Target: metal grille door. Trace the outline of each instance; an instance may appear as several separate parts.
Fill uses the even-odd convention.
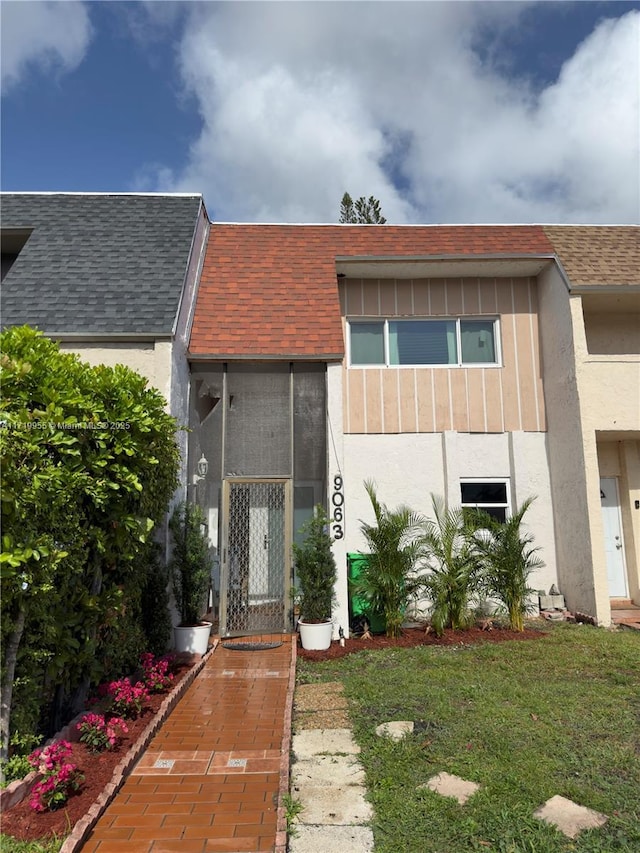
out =
[[[220,631],[223,636],[288,630],[288,606],[290,571],[290,539],[289,508],[290,480],[225,480],[223,488],[225,521],[223,531]]]

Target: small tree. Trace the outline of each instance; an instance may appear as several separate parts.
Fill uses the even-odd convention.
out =
[[[427,522],[422,541],[425,548],[427,573],[423,579],[423,585],[432,603],[431,623],[437,635],[441,635],[446,627],[457,629],[467,627],[470,621],[469,606],[471,595],[477,589],[479,564],[464,511],[461,507],[446,509],[443,500],[432,495],[434,519]]]
[[[501,523],[487,513],[479,512],[474,516],[478,529],[474,535],[474,544],[481,561],[483,573],[483,583],[486,594],[499,600],[508,614],[510,627],[513,631],[524,631],[524,616],[535,607],[528,601],[534,590],[528,586],[528,579],[533,571],[543,567],[544,563],[537,555],[538,548],[532,548],[533,534],[523,534],[520,529],[524,515],[534,499],[533,497],[526,500],[514,514]]]
[[[379,200],[372,196],[367,199],[363,196],[359,198],[354,202],[348,192],[345,192],[341,201],[339,224],[385,224],[387,220],[382,214]]]
[[[293,552],[297,577],[300,585],[300,599],[299,603],[301,618],[306,622],[316,623],[325,621],[331,617],[332,604],[334,596],[334,587],[337,575],[337,568],[331,547],[332,541],[328,531],[329,523],[325,510],[321,505],[316,505],[314,512],[314,516],[305,523],[302,528],[304,539],[302,544],[293,543]]]
[[[187,626],[199,625],[206,608],[206,599],[211,577],[211,560],[207,538],[203,531],[205,521],[203,511],[198,505],[182,502],[174,511],[169,523],[170,529],[173,535],[174,545],[170,566],[172,571],[174,596],[181,616],[181,624]]]
[[[361,529],[370,552],[359,576],[353,583],[354,592],[367,601],[370,611],[383,616],[386,623],[386,636],[396,638],[400,635],[407,602],[415,595],[421,583],[415,572],[416,562],[420,553],[419,535],[424,519],[408,507],[403,505],[392,511],[378,500],[374,483],[367,480],[364,485],[371,502],[375,518],[375,524],[361,522]]]

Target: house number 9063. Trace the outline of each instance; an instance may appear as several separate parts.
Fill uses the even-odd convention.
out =
[[[333,520],[332,529],[333,536],[336,541],[344,538],[344,530],[343,526],[344,520],[344,503],[343,478],[339,475],[335,475],[333,479],[333,490],[331,500],[333,513],[332,516]]]

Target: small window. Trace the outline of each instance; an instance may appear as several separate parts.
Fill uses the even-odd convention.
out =
[[[483,510],[500,522],[504,522],[507,518],[509,506],[508,481],[504,480],[476,481],[461,481],[461,506],[470,507]]]
[[[351,325],[350,350],[351,364],[358,365],[381,365],[385,364],[384,347],[384,322],[364,322]]]
[[[357,366],[437,366],[498,365],[498,344],[497,319],[472,319],[451,318],[447,319],[418,319],[350,321],[348,325],[349,335],[350,365]]]

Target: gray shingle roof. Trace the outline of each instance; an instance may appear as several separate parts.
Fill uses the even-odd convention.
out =
[[[0,197],[1,230],[31,228],[32,232],[2,283],[2,326],[29,324],[49,333],[166,335],[171,333],[176,316],[201,203],[201,196],[20,194],[3,193]]]

